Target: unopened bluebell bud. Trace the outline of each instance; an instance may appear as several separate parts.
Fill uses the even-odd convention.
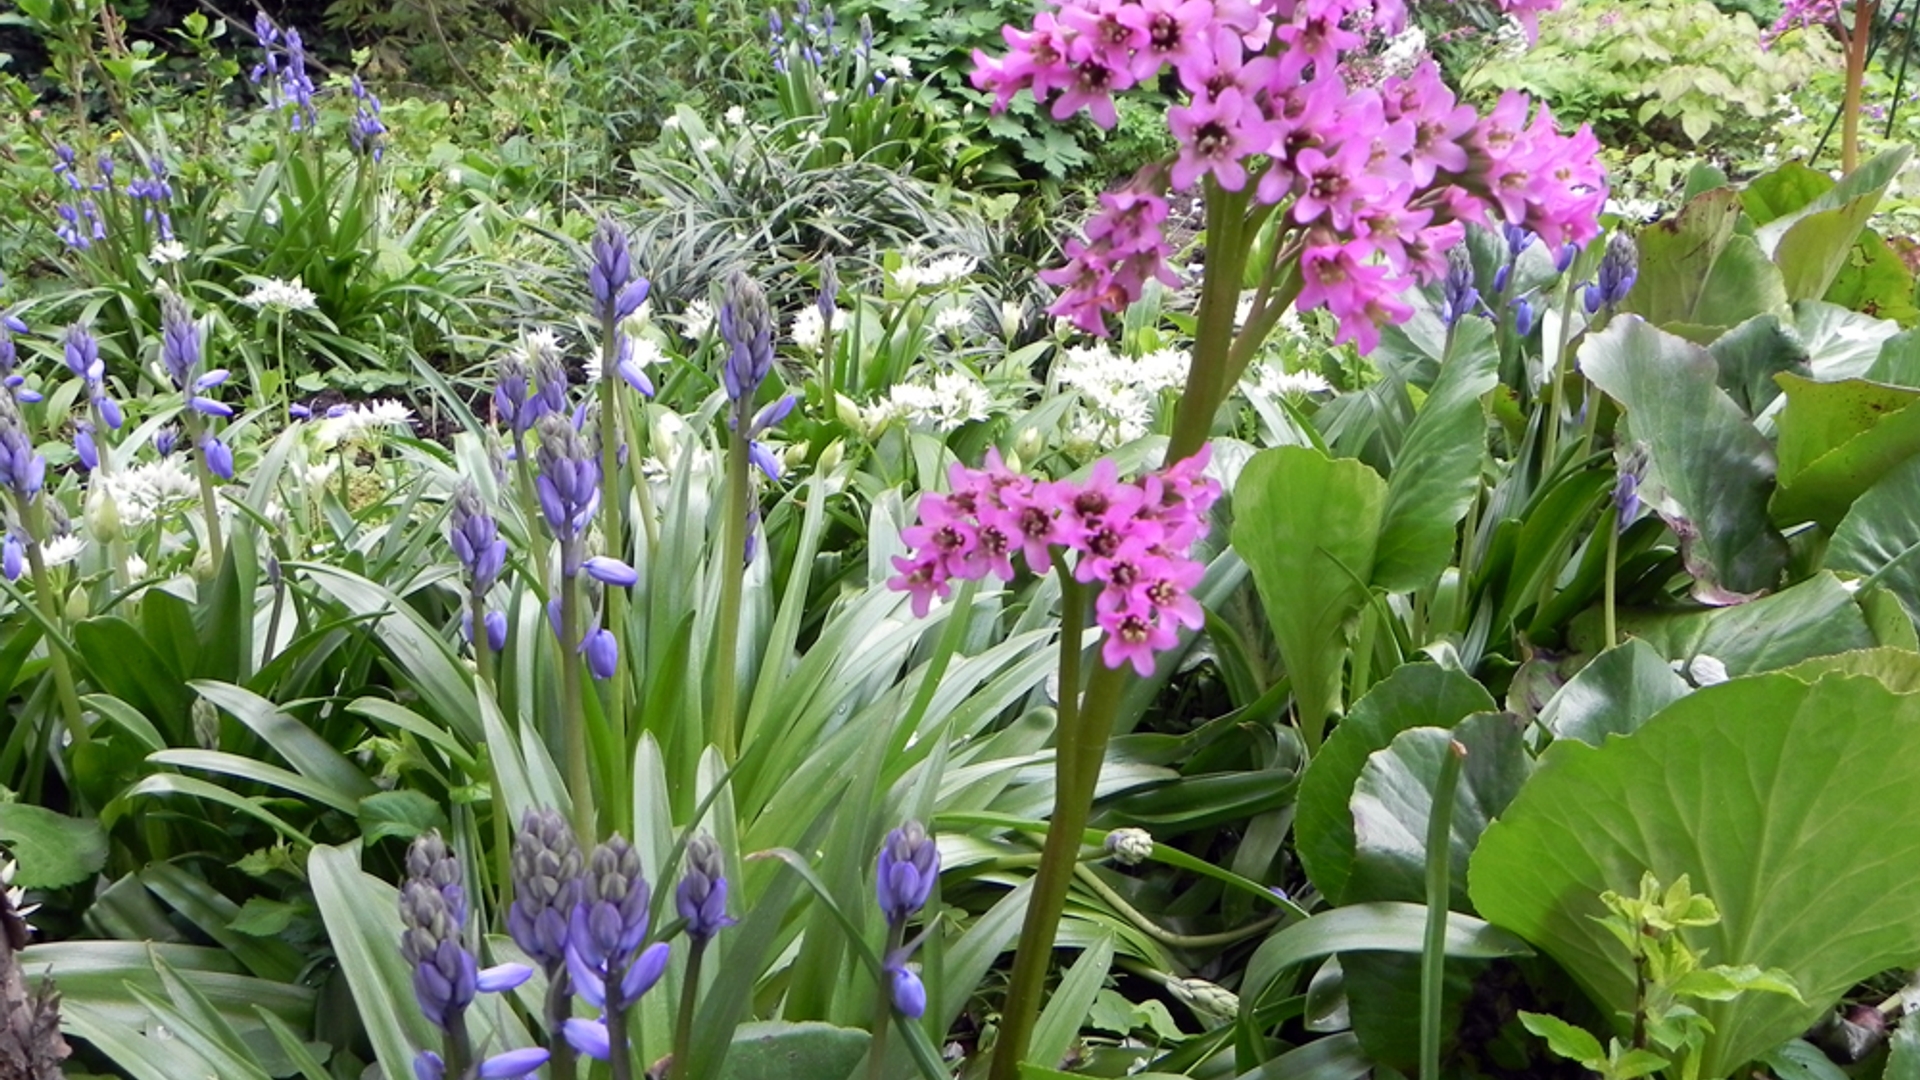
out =
[[[506,919],[509,933],[521,950],[552,974],[564,964],[572,909],[580,899],[585,860],[566,818],[555,809],[530,809],[524,814],[513,847],[510,870],[515,894]]]
[[[1522,297],[1515,301],[1513,309],[1515,331],[1519,336],[1524,337],[1528,335],[1533,327],[1534,319],[1533,305],[1530,299],[1526,297]]]
[[[902,924],[925,905],[938,878],[940,862],[937,843],[918,820],[910,820],[888,834],[877,862],[876,893],[881,910],[891,924]]]
[[[682,877],[675,894],[676,909],[684,921],[687,935],[698,943],[710,940],[721,929],[736,922],[725,914],[728,886],[723,859],[718,844],[707,834],[699,833],[688,842]]]
[[[764,294],[759,285],[743,274],[736,273],[728,282],[724,301],[718,318],[722,337],[730,349],[723,367],[722,379],[728,398],[747,409],[760,386],[772,369],[773,359],[771,314]]]
[[[1447,252],[1448,269],[1444,279],[1441,318],[1446,325],[1453,326],[1461,318],[1477,308],[1479,299],[1471,257],[1465,244],[1457,244]]]

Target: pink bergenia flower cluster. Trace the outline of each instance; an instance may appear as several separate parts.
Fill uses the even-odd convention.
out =
[[[1152,673],[1154,655],[1177,643],[1177,626],[1197,629],[1204,616],[1191,591],[1202,578],[1203,567],[1188,556],[1192,544],[1207,532],[1207,512],[1220,494],[1220,485],[1202,475],[1211,452],[1204,450],[1176,465],[1129,482],[1119,481],[1113,461],[1101,459],[1085,481],[1038,481],[1010,470],[993,451],[982,469],[951,466],[948,494],[924,493],[919,501],[919,523],[902,532],[915,554],[893,560],[899,573],[887,582],[890,588],[911,593],[914,615],[925,616],[934,598],[949,596],[951,580],[1013,579],[1017,555],[1034,574],[1046,574],[1057,550],[1074,553],[1074,580],[1100,586],[1094,619],[1103,632],[1102,659],[1112,669],[1130,662],[1141,676]]]
[[[1444,251],[1463,236],[1463,222],[1522,225],[1555,246],[1593,239],[1605,194],[1597,141],[1586,127],[1564,136],[1546,107],[1509,92],[1485,118],[1459,102],[1430,61],[1376,86],[1350,86],[1342,56],[1363,46],[1368,29],[1392,34],[1406,22],[1399,0],[1060,0],[1059,10],[1038,15],[1031,29],[1004,28],[1009,54],[998,59],[976,51],[975,86],[994,93],[998,109],[1026,90],[1064,121],[1083,108],[1103,127],[1114,123],[1113,94],[1155,80],[1170,65],[1187,97],[1167,114],[1179,151],[1173,161],[1149,166],[1119,190],[1105,194],[1082,240],[1067,243],[1068,264],[1041,276],[1064,291],[1051,311],[1091,333],[1106,333],[1105,316],[1139,299],[1149,278],[1178,283],[1166,263],[1172,251],[1162,232],[1169,189],[1186,191],[1206,176],[1231,193],[1249,190],[1261,205],[1285,204],[1288,221],[1301,232],[1302,308],[1324,305],[1341,320],[1341,338],[1372,349],[1380,326],[1409,316],[1397,293],[1445,275]],[[1502,0],[1503,9],[1529,18],[1554,0]]]

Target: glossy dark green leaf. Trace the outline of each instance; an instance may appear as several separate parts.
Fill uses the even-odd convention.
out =
[[[1427,663],[1401,666],[1361,698],[1333,732],[1301,780],[1295,827],[1298,855],[1312,882],[1336,904],[1345,898],[1353,865],[1356,838],[1349,801],[1370,755],[1388,746],[1400,732],[1423,726],[1449,727],[1469,714],[1494,710],[1497,703],[1478,682],[1460,672]]]
[[[1503,811],[1530,775],[1532,762],[1514,717],[1499,713],[1478,713],[1446,728],[1421,726],[1399,733],[1388,746],[1371,755],[1355,784],[1350,803],[1356,842],[1352,875],[1342,896],[1349,901],[1424,899],[1428,824],[1433,808],[1433,793],[1443,762],[1452,756],[1452,745],[1459,742],[1467,751],[1454,795],[1448,856],[1451,867],[1451,907],[1467,911],[1469,859],[1487,825]]]
[[[1831,676],[1810,684],[1783,672],[1710,686],[1674,703],[1635,733],[1594,748],[1570,739],[1552,745],[1528,786],[1484,837],[1472,863],[1472,896],[1478,911],[1549,952],[1610,1013],[1633,1008],[1634,966],[1616,938],[1596,922],[1603,890],[1632,891],[1643,872],[1669,883],[1687,874],[1695,891],[1716,901],[1722,922],[1687,931],[1688,941],[1718,963],[1782,969],[1796,981],[1806,1004],[1780,994],[1753,994],[1700,1007],[1713,1026],[1702,1055],[1701,1075],[1722,1076],[1799,1032],[1863,977],[1920,961],[1920,912],[1906,897],[1908,883],[1920,879],[1920,696],[1899,696],[1869,677]],[[1871,827],[1873,843],[1860,843],[1861,828]]]
[[[1424,949],[1427,909],[1423,904],[1383,902],[1343,906],[1325,911],[1281,929],[1262,943],[1247,963],[1241,994],[1243,1009],[1264,1003],[1279,977],[1298,964],[1337,953],[1383,951],[1418,954]],[[1448,916],[1444,953],[1450,957],[1482,959],[1528,955],[1530,951],[1520,939],[1477,918],[1452,911]]]
[[[1807,207],[1817,198],[1833,189],[1835,182],[1830,176],[1797,160],[1788,162],[1747,182],[1740,190],[1741,201],[1746,212],[1756,225],[1765,225]]]
[[[748,1022],[735,1030],[722,1077],[726,1080],[760,1080],[771,1077],[805,1077],[823,1080],[844,1080],[864,1058],[871,1036],[867,1031],[815,1022],[775,1022]]]
[[[1822,572],[1777,593],[1750,602],[1724,607],[1696,607],[1660,612],[1628,611],[1619,616],[1622,633],[1642,639],[1668,660],[1689,660],[1704,653],[1722,661],[1733,676],[1775,670],[1812,657],[1872,647],[1876,642],[1852,596],[1832,574]],[[1592,617],[1575,626],[1575,637],[1583,643],[1591,643],[1597,619]]]
[[[1920,615],[1920,457],[1911,458],[1895,466],[1854,502],[1834,532],[1824,562],[1830,569],[1877,577],[1878,583],[1900,599],[1910,617]]]
[[[1774,377],[1782,372],[1809,373],[1809,352],[1797,331],[1774,313],[1752,318],[1734,327],[1708,347],[1719,368],[1718,382],[1747,416],[1758,416],[1781,394],[1780,388]]]
[[[1457,529],[1480,485],[1482,463],[1486,455],[1487,424],[1481,400],[1497,384],[1499,355],[1490,342],[1480,349],[1462,349],[1458,344],[1440,372],[1398,452],[1390,477],[1373,567],[1372,583],[1388,591],[1407,591],[1427,587],[1453,559]]]
[[[1862,230],[1835,280],[1821,299],[1847,309],[1895,321],[1905,327],[1912,327],[1920,318],[1920,308],[1914,304],[1915,279],[1911,270],[1880,234],[1870,227]]]
[[[184,736],[193,695],[184,682],[184,673],[170,666],[131,623],[114,616],[102,616],[83,621],[73,628],[73,642],[86,664],[86,672],[95,687],[132,705],[164,729]]]
[[[1786,308],[1788,300],[1781,273],[1754,239],[1738,232],[1742,209],[1738,192],[1724,187],[1691,200],[1679,214],[1648,226],[1639,232],[1640,268],[1638,280],[1625,306],[1656,326],[1730,327],[1757,315]],[[1710,340],[1717,332],[1699,336]]]
[[[1388,486],[1366,465],[1351,459],[1331,459],[1310,448],[1282,447],[1261,452],[1247,464],[1234,491],[1233,548],[1251,569],[1292,683],[1304,727],[1315,729],[1339,704],[1349,622],[1365,603]],[[1309,748],[1318,749],[1320,731],[1307,731]]]
[[[1641,484],[1641,496],[1671,522],[1688,522],[1682,537],[1690,568],[1708,586],[1748,595],[1774,587],[1786,563],[1787,545],[1767,516],[1767,500],[1772,491],[1775,462],[1773,450],[1717,382],[1719,366],[1707,351],[1635,319],[1616,319],[1602,334],[1588,339],[1580,350],[1580,369],[1625,409],[1632,439],[1648,448],[1648,468]]]
[[[30,888],[60,888],[80,882],[103,869],[108,853],[107,837],[96,820],[71,817],[27,803],[0,803],[0,849],[6,850],[18,865],[17,885]]]
[[[1659,652],[1639,638],[1632,638],[1596,656],[1556,692],[1539,714],[1539,722],[1557,738],[1570,738],[1598,746],[1608,734],[1630,734],[1666,706],[1690,692],[1691,687]]]
[[[1775,519],[1784,523],[1813,520],[1832,530],[1856,500],[1892,469],[1920,452],[1920,391],[1852,378],[1838,382],[1815,382],[1791,375],[1779,377],[1788,401],[1779,419],[1780,489],[1771,502]]]

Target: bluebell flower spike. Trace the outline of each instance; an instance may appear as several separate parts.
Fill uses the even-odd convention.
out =
[[[1457,244],[1447,252],[1448,269],[1444,279],[1442,307],[1440,313],[1443,322],[1449,326],[1455,325],[1459,319],[1477,309],[1481,300],[1475,284],[1475,276],[1470,254],[1465,244]]]
[[[687,936],[698,944],[708,941],[722,929],[737,922],[725,914],[728,889],[723,856],[718,845],[708,834],[698,833],[688,841],[682,877],[675,894],[676,910],[684,922]]]

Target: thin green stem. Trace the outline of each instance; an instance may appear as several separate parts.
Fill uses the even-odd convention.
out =
[[[1185,935],[1166,930],[1132,905],[1108,884],[1088,865],[1081,863],[1075,866],[1075,877],[1111,906],[1124,918],[1152,938],[1171,947],[1199,949],[1224,946],[1259,934],[1278,924],[1287,914],[1283,911],[1277,911],[1255,922],[1233,930],[1201,935]]]
[[[548,1065],[550,1080],[575,1080],[577,1056],[563,1033],[564,1024],[573,1014],[571,983],[567,968],[563,965],[549,972],[549,984],[546,1005],[546,1015],[550,1056]]]
[[[1611,648],[1618,644],[1616,613],[1616,594],[1619,530],[1616,511],[1614,517],[1607,522],[1607,548],[1604,581],[1604,639],[1606,648]]]
[[[1459,741],[1450,741],[1448,753],[1443,757],[1434,788],[1426,839],[1426,921],[1422,955],[1421,1012],[1421,1080],[1440,1080],[1445,943],[1451,892],[1451,828],[1455,793],[1467,751]]]
[[[22,520],[27,523],[29,538],[25,546],[34,587],[36,603],[48,625],[64,628],[64,613],[56,603],[50,575],[41,550],[41,539],[45,534],[39,503],[20,499]],[[57,697],[61,705],[63,718],[73,745],[78,746],[88,743],[88,734],[78,698],[74,679],[67,655],[60,643],[48,641],[49,663],[54,673]]]
[[[623,968],[617,972],[610,971],[608,982],[610,991],[604,1020],[608,1032],[609,1060],[614,1080],[632,1080],[632,1053],[630,1048],[628,1026],[629,1009],[625,1003],[617,1003],[614,997],[618,983],[625,973]]]
[[[707,942],[703,939],[691,939],[687,969],[675,1025],[669,1077],[686,1079],[686,1063],[691,1060],[690,1051],[703,956]]]
[[[727,454],[727,486],[721,557],[721,588],[713,655],[713,705],[709,742],[718,748],[725,763],[732,764],[737,756],[737,655],[744,576],[747,523],[751,479],[746,432],[738,430],[730,441]]]
[[[573,823],[577,835],[588,839],[598,835],[587,742],[586,723],[582,695],[580,646],[582,638],[579,590],[576,578],[565,578],[560,585],[561,608],[559,654],[561,681],[561,711],[568,783],[573,809]]]
[[[617,371],[617,329],[611,316],[602,319],[601,352],[601,375],[599,389],[602,527],[605,553],[615,558],[624,559],[626,554],[627,506],[620,490],[619,450],[621,443],[621,420],[618,388],[621,381]]]
[[[868,1057],[869,1066],[868,1073],[869,1080],[885,1080],[886,1044],[893,1018],[890,988],[883,984],[877,988],[874,1020]],[[905,926],[889,923],[883,961],[899,949],[904,939]]]

